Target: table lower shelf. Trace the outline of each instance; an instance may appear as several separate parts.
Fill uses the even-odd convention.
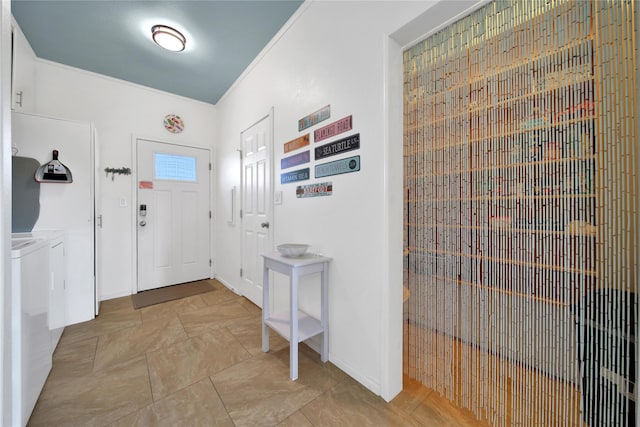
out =
[[[301,342],[307,339],[324,332],[320,321],[301,311],[298,311],[298,342]],[[264,320],[265,324],[275,331],[289,342],[291,334],[290,321],[290,312],[282,312],[280,313],[275,313],[270,315],[270,317]]]

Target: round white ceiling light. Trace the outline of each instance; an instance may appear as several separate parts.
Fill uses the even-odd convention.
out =
[[[163,25],[154,25],[151,30],[154,42],[165,49],[176,52],[182,51],[185,49],[186,39],[182,33],[171,27]]]

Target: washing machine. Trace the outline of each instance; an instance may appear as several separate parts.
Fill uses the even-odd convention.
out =
[[[64,248],[65,234],[59,230],[47,230],[43,231],[12,233],[12,240],[20,239],[27,240],[47,240],[50,245],[50,253],[49,257],[50,263],[50,278],[48,324],[51,335],[51,350],[52,356],[60,339],[66,324],[66,293],[65,284],[66,278]]]
[[[11,318],[12,342],[11,359],[12,367],[12,398],[12,425],[25,427],[52,366],[51,349],[51,333],[48,326],[50,266],[50,242],[45,239],[23,237],[21,238],[12,238],[12,285],[11,289],[12,309]]]

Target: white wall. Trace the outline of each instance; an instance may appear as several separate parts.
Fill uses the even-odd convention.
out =
[[[387,233],[393,233],[392,241],[402,241],[401,226],[389,231],[386,212],[387,164],[386,151],[387,129],[386,92],[388,35],[428,8],[431,2],[321,2],[306,3],[297,19],[275,44],[218,104],[218,194],[227,194],[232,186],[240,187],[240,163],[238,153],[240,133],[274,107],[274,191],[283,191],[283,205],[275,205],[273,223],[274,243],[301,242],[311,244],[313,250],[334,257],[330,269],[329,325],[330,329],[330,360],[374,392],[391,399],[401,388],[401,370],[394,369],[396,378],[387,378],[388,363],[401,366],[401,350],[398,345],[393,349],[397,357],[387,360],[384,333],[393,324],[401,324],[401,270],[395,281],[388,280]],[[302,183],[332,181],[333,196],[302,199],[295,199],[295,184],[280,185],[280,159],[284,156],[282,144],[305,133],[297,131],[297,120],[327,104],[331,104],[331,118],[310,130],[352,114],[354,130],[341,136],[360,132],[361,149],[348,154],[361,156],[361,172],[310,180]],[[217,275],[234,288],[240,289],[240,225],[230,226],[226,223],[226,204],[221,199],[217,217]],[[301,306],[313,314],[320,310],[317,285],[301,288]],[[397,298],[396,319],[380,319],[388,310],[390,294]],[[401,136],[391,142],[390,150],[402,153]],[[286,304],[286,292],[279,292],[278,305]],[[396,179],[400,186],[390,190],[402,193],[401,180]],[[403,172],[396,165],[395,174]],[[401,245],[396,256],[401,258]],[[334,160],[347,155],[325,159]]]
[[[0,4],[0,424],[9,426],[11,418],[11,374],[12,370],[11,359],[11,328],[10,324],[11,314],[11,248],[10,244],[11,224],[11,192],[12,188],[11,177],[11,115],[10,111],[11,75],[11,24],[10,3],[3,0]]]
[[[213,105],[192,100],[39,59],[35,61],[36,112],[47,115],[93,122],[98,132],[100,172],[107,167],[130,167],[135,175],[135,166],[132,162],[132,136],[143,136],[151,139],[212,147],[214,140],[215,109]],[[132,210],[135,206],[134,177],[121,175],[112,180],[101,172],[96,178],[100,180],[101,193],[99,197],[103,216],[101,270],[99,296],[101,300],[132,294],[135,284],[133,280],[134,256],[132,248],[135,230]],[[185,130],[176,136],[166,131],[163,126],[163,117],[170,113],[179,114],[185,121]],[[120,201],[123,197],[128,206],[120,207]]]
[[[239,134],[274,107],[274,190],[284,192],[283,204],[274,207],[274,243],[294,241],[311,243],[314,250],[333,257],[330,280],[330,360],[376,393],[390,400],[401,388],[401,275],[402,205],[401,134],[398,130],[399,113],[387,111],[400,103],[386,98],[401,95],[401,79],[397,71],[400,47],[387,36],[432,6],[433,2],[396,1],[350,2],[315,1],[304,5],[294,21],[260,60],[256,61],[219,104],[218,108],[44,61],[36,60],[36,112],[94,122],[100,134],[102,167],[131,167],[131,134],[212,146],[215,132],[217,165],[214,194],[226,195],[233,186],[240,187]],[[353,114],[354,132],[361,133],[361,149],[351,154],[362,156],[361,172],[309,181],[333,181],[335,194],[325,198],[295,199],[295,184],[279,185],[279,161],[283,156],[283,143],[300,135],[297,130],[297,120],[327,104],[331,104],[331,119],[319,125]],[[101,176],[102,200],[105,221],[104,288],[100,292],[103,299],[129,294],[132,288],[132,241],[134,229],[131,212],[132,186],[130,178],[117,176],[114,182]],[[228,199],[222,196],[216,207],[216,274],[222,281],[239,290],[240,246],[239,217],[234,227],[227,224]],[[164,132],[160,119],[169,112],[184,116],[188,129],[177,138]],[[302,307],[317,314],[319,302],[315,285],[301,291]],[[122,196],[130,203],[128,209],[117,206]],[[278,304],[283,304],[284,292],[280,292]],[[394,90],[385,85],[394,80]]]

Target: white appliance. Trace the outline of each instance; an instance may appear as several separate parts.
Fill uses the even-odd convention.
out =
[[[52,355],[62,335],[66,321],[66,294],[65,283],[66,281],[64,243],[64,238],[62,232],[52,232],[47,234],[47,239],[50,245],[50,273],[48,325],[51,335],[51,353]]]
[[[51,347],[51,332],[48,325],[50,269],[50,241],[43,239],[25,237],[12,239],[12,283],[11,346],[12,372],[11,383],[11,398],[12,426],[25,426],[29,418],[52,366]]]
[[[16,155],[37,160],[41,165],[50,162],[53,150],[57,150],[63,162],[73,173],[73,183],[40,183],[39,214],[32,231],[60,230],[64,233],[66,282],[66,312],[64,316],[67,325],[94,319],[96,302],[94,227],[94,160],[95,156],[94,137],[94,128],[90,123],[67,120],[12,111],[12,142],[18,151]],[[18,171],[13,170],[14,174],[19,173],[28,174],[37,172],[28,170]]]
[[[66,325],[66,285],[64,235],[62,231],[54,230],[49,231],[44,231],[25,233],[12,233],[12,241],[33,239],[44,240],[48,242],[50,247],[49,260],[49,284],[48,289],[49,295],[48,326],[51,333],[51,352],[52,356],[60,339]]]

